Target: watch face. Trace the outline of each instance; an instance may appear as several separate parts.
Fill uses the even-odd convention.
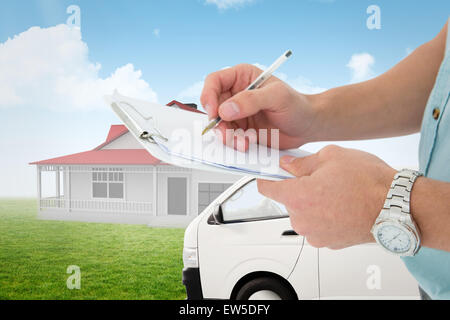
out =
[[[385,248],[394,253],[401,254],[406,252],[410,249],[412,244],[409,233],[408,233],[403,229],[394,225],[388,225],[382,226],[378,229],[377,233],[377,237],[381,245],[383,245]]]

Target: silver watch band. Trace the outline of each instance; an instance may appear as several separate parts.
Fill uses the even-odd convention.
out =
[[[401,169],[395,176],[387,195],[383,208],[384,214],[390,215],[397,215],[401,216],[405,214],[410,214],[410,194],[414,183],[417,178],[422,175],[420,172],[408,169]]]

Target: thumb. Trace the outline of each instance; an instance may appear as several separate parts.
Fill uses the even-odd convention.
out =
[[[258,89],[242,91],[226,101],[221,105],[219,107],[219,116],[226,121],[233,121],[246,118],[255,114],[262,110],[267,109],[274,105],[280,105],[279,101],[275,103],[278,98],[273,85],[268,85]]]
[[[285,156],[280,159],[280,167],[293,175],[297,177],[308,176],[312,174],[317,168],[319,164],[319,162],[317,158],[317,154],[313,154],[305,157],[298,158],[291,156]]]

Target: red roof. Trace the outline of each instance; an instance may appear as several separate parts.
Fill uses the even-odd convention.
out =
[[[116,139],[129,131],[128,130],[124,125],[111,125],[110,130],[109,132],[106,140],[105,143],[108,143]]]
[[[151,165],[166,164],[154,157],[145,149],[110,149],[102,150],[102,148],[130,131],[123,125],[111,125],[110,129],[105,142],[100,145],[93,150],[74,154],[55,158],[31,163],[33,165]],[[193,112],[204,113],[174,100],[166,106],[172,106],[175,104],[182,109]]]
[[[94,150],[99,150],[113,141],[117,139],[123,135],[129,132],[129,130],[123,125],[111,125],[106,141],[100,145],[95,148]]]
[[[43,165],[79,165],[83,164],[88,165],[156,165],[161,164],[160,160],[154,157],[145,149],[108,149],[104,150],[94,150],[51,159],[32,163],[30,164]]]

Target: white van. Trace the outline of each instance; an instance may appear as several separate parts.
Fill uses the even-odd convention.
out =
[[[185,232],[183,258],[183,282],[186,288],[188,299],[233,299],[237,300],[310,299],[417,299],[419,296],[417,284],[398,257],[389,254],[375,244],[359,245],[341,250],[317,249],[309,245],[303,236],[299,236],[292,228],[287,212],[284,206],[263,196],[258,192],[256,180],[252,178],[242,178],[210,204],[188,227]]]

